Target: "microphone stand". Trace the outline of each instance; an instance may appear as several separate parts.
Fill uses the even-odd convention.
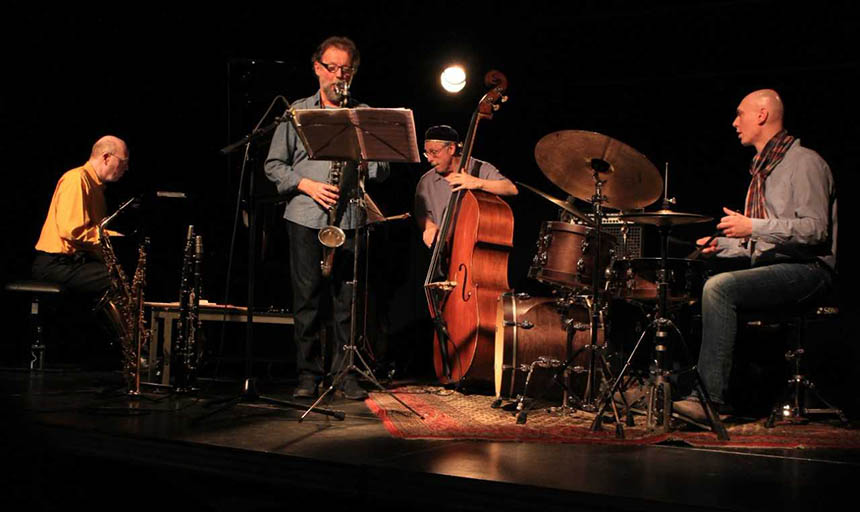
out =
[[[261,395],[257,392],[257,378],[253,376],[252,362],[254,293],[256,252],[256,213],[257,205],[254,199],[254,171],[249,176],[248,197],[248,217],[249,227],[247,293],[245,358],[245,376],[242,389],[238,394],[229,397],[208,402],[205,406],[222,405],[216,409],[194,419],[194,424],[240,402],[245,403],[261,402],[282,407],[304,410],[306,405]],[[245,149],[240,176],[239,191],[237,198],[225,292],[225,306],[228,302],[228,296],[235,242],[238,225],[242,191],[246,172],[246,167],[251,143],[273,131],[282,122],[294,122],[291,108],[288,103],[288,107],[282,116],[278,117],[271,123],[261,128],[257,127],[238,141],[222,148],[218,153],[226,155],[245,145]],[[346,417],[344,412],[315,407],[315,412],[342,420]]]

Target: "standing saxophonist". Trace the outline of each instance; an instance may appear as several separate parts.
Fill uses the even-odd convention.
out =
[[[93,146],[88,160],[84,165],[70,170],[63,174],[56,186],[47,215],[38,240],[32,270],[34,279],[59,283],[94,307],[111,287],[111,280],[103,259],[99,243],[98,226],[106,214],[104,191],[106,184],[118,181],[128,169],[129,154],[126,143],[117,137],[108,135],[97,140]]]
[[[306,150],[292,126],[284,122],[275,131],[265,164],[265,172],[268,179],[276,184],[278,192],[287,198],[285,214],[290,247],[290,272],[292,284],[299,383],[293,396],[297,398],[311,398],[315,396],[324,372],[319,334],[324,325],[320,314],[323,297],[330,295],[333,303],[334,335],[332,371],[338,370],[343,363],[345,353],[342,349],[349,337],[353,251],[355,247],[355,230],[361,217],[356,205],[348,203],[356,183],[355,162],[347,162],[339,171],[339,183],[331,182],[333,163],[325,161],[310,161]],[[340,107],[345,98],[348,108],[366,106],[345,95],[359,65],[359,50],[349,38],[331,37],[321,43],[312,57],[312,65],[319,83],[319,90],[312,96],[295,101],[292,106],[296,109]],[[324,279],[321,267],[324,249],[318,238],[319,231],[332,222],[346,233],[346,241],[337,250],[330,277]],[[368,395],[359,384],[355,375],[349,375],[342,381],[341,390],[346,398],[363,399]],[[386,179],[389,171],[387,164],[371,162],[368,166],[368,178],[378,180]],[[329,212],[332,208],[335,213],[330,219]]]

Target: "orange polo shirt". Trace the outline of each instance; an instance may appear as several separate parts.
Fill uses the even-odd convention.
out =
[[[106,216],[104,192],[104,184],[97,175],[91,163],[87,162],[83,166],[67,171],[60,179],[56,187],[47,216],[35,248],[46,253],[72,254],[79,251],[88,251],[101,258],[98,240],[97,224]]]

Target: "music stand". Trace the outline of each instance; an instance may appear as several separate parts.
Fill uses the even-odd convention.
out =
[[[360,241],[367,232],[367,217],[384,217],[364,189],[368,161],[403,163],[416,163],[420,161],[412,110],[399,108],[366,108],[310,109],[294,110],[292,114],[294,126],[311,160],[353,161],[359,164],[355,166],[357,177],[350,202],[357,207],[358,217],[353,255],[353,278],[348,284],[352,287],[350,330],[349,343],[342,348],[349,353],[329,386],[305,412],[299,421],[316,408],[331,391],[335,389],[352,370],[400,403],[411,412],[423,419],[422,415],[381,385],[364,359],[358,351],[356,344]],[[362,366],[356,366],[356,357]]]

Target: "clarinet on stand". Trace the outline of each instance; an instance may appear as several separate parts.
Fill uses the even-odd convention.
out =
[[[184,252],[180,288],[177,345],[177,368],[175,374],[174,388],[177,393],[187,393],[196,391],[196,381],[198,365],[198,333],[200,326],[199,306],[202,284],[202,273],[201,269],[202,255],[202,236],[194,234],[194,226],[189,224]]]

